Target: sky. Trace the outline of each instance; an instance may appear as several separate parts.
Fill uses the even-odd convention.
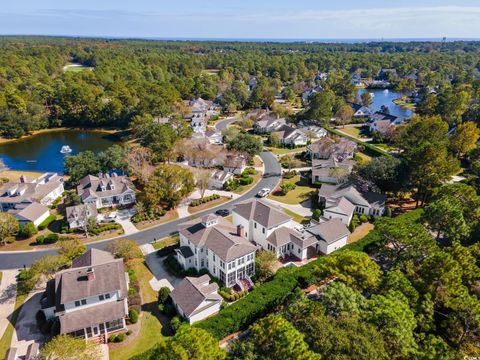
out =
[[[421,38],[480,38],[480,0],[323,0],[115,0],[2,0],[0,11],[0,34],[92,36],[113,37],[185,38],[245,39],[356,39]]]

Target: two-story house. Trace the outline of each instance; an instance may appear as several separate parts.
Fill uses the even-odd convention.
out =
[[[353,117],[356,118],[367,118],[373,114],[372,110],[368,107],[361,104],[353,103],[349,103],[353,111]]]
[[[83,204],[72,206],[66,208],[66,218],[69,225],[70,229],[81,228],[85,226],[90,218],[96,219],[98,214],[97,208],[94,203],[86,203],[88,204]]]
[[[89,175],[80,180],[79,184],[77,187],[77,192],[84,204],[95,204],[97,209],[105,207],[109,207],[119,205],[126,205],[135,203],[136,198],[133,184],[128,177],[124,175],[120,176],[115,173],[111,175],[102,173],[97,176]]]
[[[255,255],[256,247],[246,239],[246,230],[241,226],[235,226],[224,218],[214,215],[207,215],[200,218],[188,221],[179,226],[180,247],[176,251],[176,259],[184,269],[195,268],[196,270],[207,269],[211,275],[218,278],[227,287],[238,285],[241,289],[248,288],[251,284],[250,277],[255,274]]]
[[[352,141],[342,137],[336,138],[328,137],[324,137],[319,140],[307,146],[307,152],[308,156],[312,159],[329,159],[332,157],[339,159],[352,159],[354,155],[357,148],[357,144]]]
[[[284,118],[278,118],[274,117],[269,114],[268,115],[262,116],[259,120],[254,123],[254,127],[253,128],[255,133],[260,134],[270,133],[273,132],[277,131],[281,128],[286,125],[286,119]]]
[[[73,260],[71,268],[58,272],[53,279],[48,282],[45,294],[41,301],[43,311],[47,319],[56,319],[60,325],[60,333],[84,339],[97,338],[105,342],[109,334],[126,328],[126,319],[128,315],[128,306],[127,302],[129,281],[122,259],[116,259],[108,252],[95,249],[90,250]]]
[[[281,144],[289,146],[303,146],[307,144],[308,140],[306,133],[300,129],[295,128],[287,125],[285,125],[273,133],[277,136]]]
[[[388,135],[394,132],[397,127],[405,124],[404,120],[393,115],[380,112],[376,112],[371,115],[367,123],[370,132],[378,132],[383,135]]]

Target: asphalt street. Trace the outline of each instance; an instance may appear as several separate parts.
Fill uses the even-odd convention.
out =
[[[270,152],[263,152],[260,154],[265,166],[265,172],[261,180],[250,190],[238,198],[228,203],[217,206],[195,214],[190,217],[176,220],[129,235],[128,238],[136,240],[141,245],[151,242],[155,239],[159,239],[177,233],[178,225],[190,219],[212,213],[219,209],[232,209],[235,204],[245,201],[254,197],[260,189],[265,188],[274,189],[281,178],[281,167],[277,160],[276,156]],[[0,270],[21,268],[24,266],[28,267],[37,259],[43,256],[58,253],[54,248],[49,250],[14,252],[0,252]],[[87,245],[87,248],[93,248],[104,249],[111,240],[106,240]],[[230,123],[237,120],[236,118],[231,118],[222,121],[216,124],[217,129],[225,128]]]

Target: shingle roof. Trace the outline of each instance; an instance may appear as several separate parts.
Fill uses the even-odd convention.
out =
[[[207,274],[197,278],[193,277],[187,277],[182,280],[179,285],[174,288],[170,295],[175,304],[180,307],[186,316],[189,317],[206,309],[222,301],[222,297],[217,292],[219,286],[215,283],[210,284],[210,278]],[[200,308],[198,307],[207,300],[207,304]]]
[[[323,184],[319,191],[319,197],[327,199],[338,199],[344,197],[348,199],[351,203],[355,205],[377,207],[383,207],[385,204],[387,198],[385,194],[376,193],[368,191],[369,192],[360,192],[354,185],[350,183],[335,185]]]
[[[96,217],[98,213],[97,209],[95,204],[91,203],[87,204],[82,204],[74,206],[71,206],[66,208],[66,215],[67,221],[72,221],[78,219],[82,220],[82,221],[89,217]]]
[[[347,159],[343,160],[344,161],[339,161],[333,157],[328,158],[330,159],[312,159],[312,177],[315,178],[315,176],[328,177],[334,177],[332,170],[336,168],[340,168],[345,169],[346,173],[350,174],[355,164],[355,161]]]
[[[24,177],[24,182],[11,182],[0,187],[0,203],[12,203],[39,202],[50,193],[63,184],[63,178],[54,173],[45,173],[36,179],[30,180]],[[12,195],[7,194],[10,191]]]
[[[281,210],[270,205],[265,203],[261,200],[252,199],[252,200],[242,203],[236,205],[233,210],[235,212],[244,218],[248,220],[253,220],[258,223],[262,226],[269,228],[280,225],[292,219]]]
[[[309,234],[303,234],[293,229],[283,226],[274,230],[267,239],[273,246],[278,247],[285,245],[289,243],[293,243],[303,249],[316,243],[318,241]]]
[[[335,218],[306,229],[310,233],[316,236],[321,240],[327,243],[327,244],[331,244],[350,234],[350,232],[346,226],[342,222],[340,218]]]
[[[335,199],[337,200],[332,203],[328,203],[327,201],[327,208],[329,212],[334,212],[341,215],[350,216],[354,213],[355,207],[347,198],[343,197],[339,198],[341,199]]]
[[[18,212],[15,215],[29,221],[34,222],[47,212],[48,214],[49,210],[46,206],[45,206],[37,202],[33,202],[22,209]]]
[[[197,247],[205,246],[213,252],[223,260],[227,262],[255,251],[256,247],[245,238],[238,236],[236,227],[225,219],[214,215],[209,215],[213,218],[211,220],[216,219],[216,224],[206,227],[204,224],[204,218],[191,220],[179,225],[179,232],[193,243]]]
[[[102,264],[116,260],[110,252],[109,252],[93,248],[87,251],[83,254],[76,258],[72,262],[72,268],[91,266],[93,266]]]
[[[59,315],[60,327],[61,333],[68,333],[94,325],[114,320],[125,318],[127,314],[127,310],[124,301],[110,301],[105,303],[75,311],[65,313]]]
[[[115,175],[111,176],[107,174],[99,174],[99,177],[89,175],[80,180],[80,182],[77,187],[77,191],[81,198],[84,200],[89,197],[109,197],[119,195],[124,193],[127,191],[133,191],[133,184],[127,176],[117,176]],[[102,186],[106,188],[102,191]]]

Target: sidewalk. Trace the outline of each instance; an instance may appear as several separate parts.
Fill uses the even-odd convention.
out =
[[[0,285],[0,338],[2,337],[9,323],[9,317],[13,314],[15,306],[17,287],[16,277],[18,273],[18,270],[6,270],[2,272],[2,277]]]

